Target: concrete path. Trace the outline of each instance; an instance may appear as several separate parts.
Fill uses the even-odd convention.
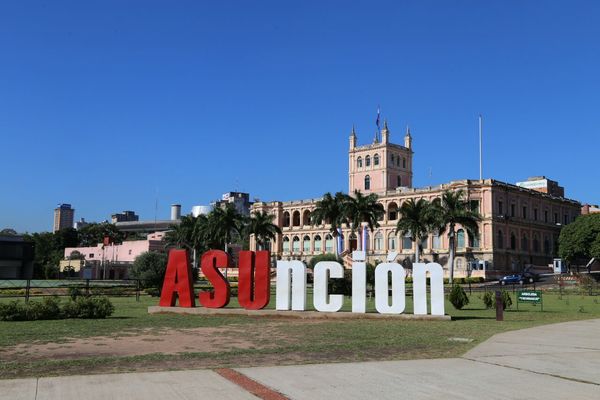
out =
[[[441,398],[460,399],[600,399],[600,319],[550,325],[499,334],[457,359],[422,360],[247,368],[237,369],[237,380],[234,370],[226,373],[207,370],[82,376],[13,380],[0,380],[0,399],[29,400],[135,399],[158,400],[212,398],[217,399],[243,399],[256,398],[248,390],[265,399],[291,398],[298,399],[342,398],[347,399],[437,399]],[[240,383],[240,378],[248,380],[245,385]]]

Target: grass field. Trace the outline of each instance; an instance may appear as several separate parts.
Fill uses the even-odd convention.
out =
[[[113,316],[105,320],[66,320],[19,322],[0,322],[0,377],[5,378],[125,371],[267,365],[373,360],[456,357],[498,332],[531,327],[538,325],[579,319],[600,318],[600,296],[544,294],[544,312],[537,306],[524,304],[506,311],[504,323],[495,321],[495,310],[485,310],[479,294],[472,293],[470,304],[464,310],[456,310],[447,302],[445,311],[453,317],[453,321],[359,320],[302,320],[279,318],[233,316],[189,316],[165,314],[149,315],[146,307],[157,304],[157,299],[143,296],[139,303],[133,298],[111,298],[116,309]],[[407,314],[412,312],[411,298],[407,297]],[[344,308],[349,310],[349,300]]]

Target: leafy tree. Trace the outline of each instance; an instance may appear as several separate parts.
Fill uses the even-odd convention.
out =
[[[413,198],[403,203],[399,211],[400,217],[397,223],[396,230],[403,236],[410,235],[411,241],[416,243],[415,256],[415,262],[419,263],[420,257],[420,242],[432,231],[435,224],[435,216],[430,203],[424,199],[420,199],[416,202]]]
[[[344,220],[344,209],[348,196],[338,191],[333,197],[329,192],[324,194],[321,200],[317,201],[314,209],[311,214],[311,221],[313,225],[319,225],[324,222],[330,225],[330,231],[334,239],[334,253],[339,255],[339,250],[337,244],[337,238],[339,235],[339,230]]]
[[[117,229],[115,224],[105,222],[100,223],[91,223],[79,229],[79,245],[86,247],[95,246],[99,243],[103,242],[105,237],[109,237],[112,242],[119,243],[123,241],[125,235]]]
[[[141,283],[144,288],[156,288],[160,291],[166,270],[167,260],[167,255],[163,253],[151,252],[144,252],[135,258],[134,262],[130,270],[129,274],[132,278],[141,280]]]
[[[248,235],[254,235],[256,240],[258,250],[262,250],[268,240],[274,240],[277,234],[281,234],[281,229],[276,225],[272,223],[275,216],[263,211],[259,211],[254,213],[246,222],[246,230]]]
[[[572,223],[563,227],[559,237],[559,256],[568,262],[572,262],[578,259],[583,259],[588,260],[593,257],[600,257],[600,214],[581,215]]]
[[[34,249],[33,272],[34,278],[43,278],[48,279],[58,272],[58,267],[59,261],[63,258],[64,248],[57,247],[57,241],[54,234],[50,232],[40,232],[42,233],[25,234],[24,239],[34,242]]]
[[[11,228],[5,228],[0,231],[0,235],[15,236],[19,234],[13,229]]]
[[[227,204],[224,208],[217,207],[211,211],[208,216],[208,222],[209,242],[216,244],[227,252],[228,252],[228,246],[234,237],[241,237],[244,227],[244,219],[243,217],[232,204]]]
[[[379,226],[379,220],[383,218],[385,211],[383,205],[378,202],[378,196],[374,193],[365,196],[359,190],[355,191],[353,196],[346,196],[346,200],[343,207],[343,219],[350,222],[352,231],[354,232],[358,229],[362,240],[361,224],[366,223],[371,233],[374,229],[374,228]]]
[[[454,274],[454,261],[456,249],[456,225],[459,225],[466,229],[468,234],[472,237],[478,236],[479,232],[478,223],[482,220],[478,212],[472,210],[468,201],[464,199],[464,190],[452,191],[447,190],[443,193],[441,198],[434,199],[432,203],[432,216],[440,234],[448,230],[449,246],[449,272],[450,270],[449,282],[452,283]]]

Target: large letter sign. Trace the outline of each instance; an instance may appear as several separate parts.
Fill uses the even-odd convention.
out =
[[[191,270],[186,250],[171,250],[169,253],[168,261],[159,305],[163,307],[171,307],[175,306],[177,297],[179,298],[179,303],[180,307],[194,307],[195,305]]]
[[[251,251],[241,251],[239,254],[239,275],[238,298],[240,305],[246,309],[253,310],[263,309],[269,302],[270,296],[270,256],[269,251],[257,251],[256,253]]]
[[[240,251],[238,263],[239,270],[238,289],[238,299],[240,306],[248,310],[259,310],[268,306],[270,300],[271,270],[270,252],[266,251]],[[380,263],[375,269],[375,310],[382,314],[400,314],[404,312],[406,303],[405,278],[406,272],[402,265],[394,262],[398,253],[390,253],[387,258],[388,262]],[[283,261],[278,260],[276,270],[276,300],[275,309],[279,311],[305,311],[307,302],[307,269],[305,264],[298,260]],[[185,250],[172,250],[169,254],[169,258],[159,305],[163,307],[175,307],[178,298],[180,307],[195,307],[191,267]],[[445,316],[443,273],[441,265],[434,263],[414,263],[413,268],[413,298],[415,315],[428,315],[427,274],[431,277],[430,291],[431,316]],[[201,291],[198,298],[202,306],[209,308],[223,308],[229,303],[231,291],[229,283],[218,269],[231,267],[229,255],[222,250],[210,250],[201,256],[201,271],[214,287],[213,291]],[[313,302],[315,310],[321,312],[338,312],[344,305],[344,296],[340,294],[330,294],[328,290],[330,279],[344,279],[344,268],[340,263],[332,261],[321,261],[314,266]],[[366,291],[366,253],[362,251],[354,251],[352,255],[352,313],[367,313]]]
[[[213,291],[204,291],[200,292],[199,297],[200,302],[204,307],[211,308],[221,308],[226,306],[230,300],[230,287],[229,283],[221,273],[218,268],[224,268],[229,267],[229,255],[223,251],[219,250],[210,250],[202,255],[201,260],[201,268],[202,272],[211,283],[214,289]]]

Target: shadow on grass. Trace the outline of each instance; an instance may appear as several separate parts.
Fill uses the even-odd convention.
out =
[[[495,320],[495,316],[452,316],[452,320]]]

